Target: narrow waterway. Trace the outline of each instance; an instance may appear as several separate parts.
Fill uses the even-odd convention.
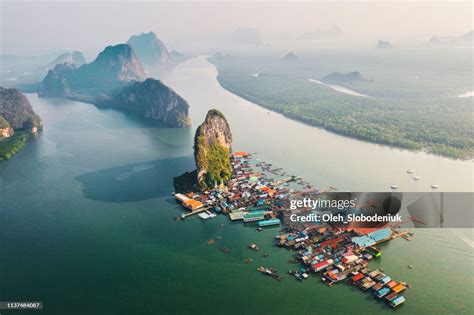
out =
[[[414,152],[366,142],[342,136],[289,119],[280,114],[274,113],[241,98],[222,88],[216,79],[217,71],[203,56],[189,61],[184,65],[177,68],[173,76],[164,80],[191,104],[191,113],[195,127],[202,122],[208,109],[216,108],[222,111],[228,119],[234,136],[234,149],[258,152],[262,158],[297,175],[303,176],[319,188],[334,186],[342,190],[363,191],[388,191],[391,185],[397,185],[399,191],[431,191],[431,184],[439,185],[438,191],[474,191],[473,182],[473,162],[454,160],[419,152]],[[415,174],[407,174],[407,169],[415,169]],[[421,180],[414,181],[413,176],[420,176]]]

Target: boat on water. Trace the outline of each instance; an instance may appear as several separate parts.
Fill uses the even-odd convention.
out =
[[[280,281],[284,278],[283,277],[277,274],[277,270],[272,268],[268,268],[261,266],[257,268],[257,272],[258,271],[279,281]]]
[[[294,275],[298,280],[302,281],[308,279],[309,275],[306,273],[302,273],[296,272],[298,273],[294,273]]]
[[[437,189],[439,186],[436,184],[432,184],[434,185],[431,185],[432,190],[433,189]]]
[[[248,245],[249,248],[255,250],[255,251],[259,251],[260,249],[256,244],[252,243]]]
[[[408,169],[406,172],[409,174],[412,174],[416,171],[413,169]]]
[[[418,181],[416,180],[421,180],[421,177],[419,176],[413,176],[413,180]]]
[[[390,188],[393,189],[398,189],[398,186],[396,185],[391,185]]]

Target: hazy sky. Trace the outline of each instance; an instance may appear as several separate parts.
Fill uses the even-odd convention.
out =
[[[230,37],[230,32],[240,27],[251,27],[260,30],[265,41],[271,43],[319,29],[324,29],[336,25],[343,30],[344,36],[340,41],[365,42],[372,42],[378,39],[386,39],[392,42],[427,41],[432,35],[460,35],[473,29],[472,2],[462,2],[446,1],[441,2],[385,1],[359,2],[352,1],[328,2],[317,1],[309,2],[273,2],[269,1],[253,2],[244,1],[236,2],[225,1],[203,2],[132,2],[92,1],[32,2],[1,0],[1,54],[34,53],[54,49],[82,50],[90,54],[96,53],[107,45],[125,42],[130,35],[152,30],[170,47],[185,51],[187,50],[217,47]]]

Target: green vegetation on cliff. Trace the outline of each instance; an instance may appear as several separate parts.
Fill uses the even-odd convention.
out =
[[[13,136],[0,140],[0,160],[6,160],[11,158],[15,154],[19,152],[26,144],[31,134],[31,133],[23,131],[18,131]]]
[[[198,186],[202,189],[214,188],[215,184],[219,185],[224,184],[231,178],[231,172],[232,168],[230,163],[232,140],[232,135],[227,121],[224,115],[219,111],[215,109],[209,110],[203,123],[197,128],[195,136],[194,151],[195,160],[197,168],[197,180]]]
[[[202,179],[199,183],[200,187],[203,189],[213,188],[216,183],[219,185],[227,183],[230,179],[232,174],[231,172],[230,153],[229,149],[218,143],[212,143],[211,145],[207,145],[204,136],[200,136],[197,140],[201,149],[198,154],[196,163],[207,170],[207,171]]]

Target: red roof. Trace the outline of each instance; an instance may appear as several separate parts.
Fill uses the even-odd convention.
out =
[[[322,247],[331,246],[335,245],[343,240],[343,237],[337,237],[321,243],[320,246]]]
[[[351,278],[353,282],[354,281],[355,282],[365,277],[364,274],[360,273],[356,275]]]
[[[311,266],[315,269],[319,269],[317,268],[323,267],[328,265],[328,262],[327,261],[323,261],[323,262],[316,263]]]

